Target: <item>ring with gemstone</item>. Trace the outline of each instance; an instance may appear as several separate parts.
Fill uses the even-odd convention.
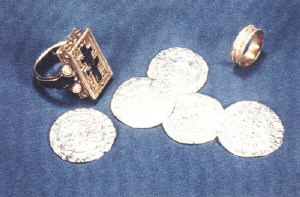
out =
[[[67,40],[56,44],[44,51],[36,61],[33,68],[34,76],[38,83],[42,86],[48,88],[67,89],[78,95],[81,99],[89,97],[96,100],[112,76],[113,73],[110,67],[94,37],[91,31],[88,29],[83,30],[73,29],[69,35]],[[60,72],[53,76],[46,76],[47,71],[57,63],[61,64]]]

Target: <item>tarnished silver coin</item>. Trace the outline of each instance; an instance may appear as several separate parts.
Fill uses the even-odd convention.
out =
[[[154,79],[143,77],[138,77],[136,78],[132,78],[126,81],[118,87],[113,97],[111,104],[111,109],[116,118],[127,125],[134,128],[148,128],[156,126],[162,123],[162,121],[170,115],[175,105],[175,101],[173,96],[169,94],[168,88],[164,82]]]
[[[163,122],[163,126],[165,130],[169,137],[176,141],[180,143],[189,144],[199,144],[207,142],[212,140],[216,138],[217,134],[220,129],[222,117],[224,110],[221,104],[215,99],[211,97],[201,94],[196,93],[192,94],[188,94],[184,95],[178,97],[176,101],[175,107],[171,115]]]
[[[201,56],[188,49],[184,48],[174,47],[176,48],[170,48],[162,51],[155,56],[150,63],[149,68],[147,73],[150,78],[158,79],[166,82],[175,92],[179,94],[188,93],[192,93],[196,92],[202,88],[207,79],[208,71],[208,66]]]
[[[251,101],[242,101],[234,104],[225,109],[224,119],[223,124],[222,130],[218,136],[219,140],[223,147],[233,154],[238,156],[245,157],[255,157],[267,155],[279,148],[282,143],[284,134],[284,128],[280,119],[270,108],[264,105],[257,102]]]
[[[50,133],[50,143],[52,148],[57,155],[62,159],[71,162],[80,163],[92,161],[97,159],[101,157],[106,152],[110,150],[116,136],[116,131],[111,120],[107,116],[100,112],[92,109],[77,109],[75,110],[69,111],[60,116],[55,122],[51,128]]]

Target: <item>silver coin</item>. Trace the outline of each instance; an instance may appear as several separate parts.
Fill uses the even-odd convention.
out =
[[[92,161],[97,159],[103,156],[105,152],[108,152],[111,148],[113,143],[116,136],[116,131],[111,120],[107,116],[100,112],[92,109],[76,109],[65,113],[57,119],[51,128],[50,133],[50,143],[52,148],[57,155],[62,159],[71,162],[80,163]]]
[[[242,101],[234,104],[225,109],[224,119],[223,124],[222,130],[218,136],[219,140],[223,147],[233,154],[238,156],[245,157],[255,157],[267,155],[279,148],[282,143],[284,134],[284,128],[280,119],[270,108],[264,105],[257,102],[251,101]]]
[[[169,94],[167,85],[161,81],[144,77],[139,77],[135,78],[132,78],[126,81],[118,87],[113,97],[111,104],[111,109],[116,118],[127,125],[134,128],[148,128],[156,126],[162,123],[162,121],[170,115],[175,105],[175,102],[173,96]]]
[[[222,117],[224,110],[221,104],[215,99],[211,97],[201,94],[195,93],[193,94],[189,94],[183,95],[178,97],[175,107],[171,115],[163,122],[163,126],[165,130],[169,137],[176,141],[180,143],[189,144],[199,144],[207,142],[212,140],[216,138],[217,134],[220,129]]]
[[[162,80],[166,82],[169,86],[173,87],[174,91],[179,94],[188,93],[192,93],[196,92],[202,88],[207,79],[208,71],[208,66],[201,56],[188,49],[184,48],[174,47],[176,48],[170,48],[162,51],[155,56],[150,63],[149,68],[147,74],[151,78]]]

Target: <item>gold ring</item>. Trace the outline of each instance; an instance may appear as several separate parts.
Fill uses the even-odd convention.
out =
[[[33,67],[33,70],[35,78],[40,85],[47,88],[68,89],[79,96],[81,98],[91,97],[93,99],[97,99],[101,92],[112,76],[113,73],[105,58],[92,33],[89,29],[81,30],[73,29],[70,34],[67,40],[56,44],[44,51],[36,61]],[[46,72],[57,63],[61,63],[62,66],[60,72],[54,76],[46,76]]]
[[[257,28],[253,25],[249,25],[245,27],[244,27],[235,39],[231,53],[231,57],[233,62],[241,66],[242,67],[247,67],[253,64],[256,60],[260,54],[261,50],[264,40],[264,32],[260,29]]]

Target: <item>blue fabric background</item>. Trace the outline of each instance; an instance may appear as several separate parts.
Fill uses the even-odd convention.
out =
[[[259,0],[197,1],[193,0],[183,1],[128,1],[31,1],[27,0],[17,1],[1,0],[0,5],[0,74],[0,196],[239,196],[300,196],[300,133],[299,120],[300,106],[299,102],[300,18],[300,2],[283,0]],[[161,126],[150,129],[132,129],[117,121],[112,115],[110,108],[110,101],[115,90],[123,81],[136,76],[145,76],[150,61],[161,50],[176,46],[189,48],[204,57],[210,68],[207,83],[200,92],[212,96],[220,101],[224,107],[241,100],[254,100],[268,105],[280,116],[285,127],[285,136],[283,145],[271,155],[258,158],[241,158],[228,153],[215,141],[201,145],[183,145],[171,140],[164,132]],[[73,27],[82,29],[89,27],[93,32],[115,74],[113,79],[98,101],[81,100],[67,91],[51,90],[43,90],[32,83],[32,66],[41,52],[53,44],[65,39]],[[49,144],[49,130],[54,121],[62,114],[69,110],[84,107],[93,108],[103,112],[111,118],[118,132],[115,143],[110,152],[100,159],[86,164],[71,164],[60,159],[53,152]],[[232,44],[239,31],[248,24],[254,24],[265,31],[265,42],[260,59],[250,68],[237,68],[230,62],[230,53]]]

